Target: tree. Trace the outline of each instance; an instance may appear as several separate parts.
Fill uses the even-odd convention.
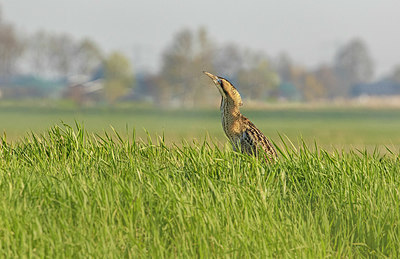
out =
[[[304,81],[302,85],[303,94],[306,100],[311,101],[317,100],[320,99],[325,96],[325,92],[324,85],[311,73],[306,73],[304,76],[303,81]]]
[[[395,66],[395,67],[391,76],[392,79],[396,82],[400,84],[400,65],[399,65]]]
[[[109,103],[113,103],[119,98],[126,94],[129,88],[132,87],[133,81],[133,74],[131,65],[129,61],[122,53],[118,52],[114,52],[104,61],[105,75],[105,97]]]
[[[76,47],[76,62],[75,60],[76,66],[76,73],[89,76],[93,74],[96,69],[101,65],[103,58],[102,52],[96,43],[90,39],[86,38],[81,41]]]
[[[54,35],[50,38],[49,46],[50,50],[50,63],[53,68],[58,76],[65,77],[75,74],[75,61],[77,48],[73,39],[70,35],[64,34]]]
[[[290,58],[287,54],[281,54],[275,64],[276,67],[282,82],[282,87],[287,97],[297,98],[299,97],[298,93],[300,93],[303,99],[307,101],[312,101],[320,99],[326,96],[327,89],[325,83],[332,79],[329,74],[329,69],[322,67],[315,72],[308,71],[305,67],[293,64]],[[297,93],[292,90],[297,89]],[[335,84],[330,82],[328,83]]]
[[[42,75],[42,76],[51,74],[53,69],[50,63],[51,62],[50,51],[50,44],[49,44],[51,36],[47,33],[43,31],[39,31],[34,34],[28,38],[27,43],[27,50],[25,54],[25,57],[30,68],[31,72],[37,75]]]
[[[238,72],[238,86],[240,87],[240,91],[244,97],[255,100],[259,100],[276,93],[277,87],[279,84],[279,77],[277,73],[273,70],[266,59],[265,59],[253,64],[248,64],[249,67],[247,69],[243,69]]]
[[[170,105],[175,102],[184,106],[191,106],[207,102],[207,98],[203,98],[210,89],[205,87],[207,80],[202,76],[201,71],[206,70],[213,71],[213,62],[212,62],[214,51],[213,43],[211,42],[205,29],[201,28],[194,33],[186,28],[175,35],[171,44],[164,52],[162,61],[161,78],[165,81],[157,86],[165,88],[160,90],[163,94],[162,100],[166,102],[160,105]]]
[[[83,75],[90,77],[95,71],[102,64],[103,58],[102,52],[95,42],[87,38],[78,42],[69,35],[67,34],[53,34],[43,31],[39,31],[27,39],[27,51],[25,57],[30,66],[30,70],[37,75],[48,77],[67,77],[73,75]]]
[[[316,78],[322,85],[325,90],[323,94],[327,96],[326,97],[332,98],[336,96],[336,93],[338,85],[338,79],[336,75],[335,70],[330,66],[326,65],[322,65],[317,68],[317,69],[314,74]]]
[[[232,78],[236,77],[239,71],[243,69],[244,58],[242,50],[237,46],[232,44],[228,44],[218,49],[214,58],[213,61],[217,70],[218,74],[224,75],[228,78]]]
[[[279,55],[274,62],[274,67],[278,74],[280,79],[279,92],[280,97],[286,98],[290,100],[299,100],[304,97],[301,86],[302,82],[300,75],[305,72],[302,68],[295,65],[290,57],[287,53],[283,52],[279,54]]]
[[[0,77],[7,78],[13,75],[16,71],[18,59],[19,59],[23,51],[24,47],[22,41],[18,36],[12,25],[2,22],[1,11],[0,9]]]
[[[361,83],[369,82],[373,78],[374,66],[373,61],[370,55],[367,47],[363,40],[359,39],[353,39],[347,44],[340,48],[337,53],[335,59],[335,71],[340,81],[337,87],[336,95],[346,97],[348,94],[351,87],[356,84]]]
[[[274,66],[282,82],[286,83],[287,82],[291,82],[292,78],[290,77],[292,76],[291,72],[293,65],[293,63],[291,59],[287,53],[280,53],[278,57],[274,63]]]
[[[48,77],[67,77],[76,73],[76,65],[77,47],[75,41],[70,35],[64,34],[53,34],[43,31],[38,31],[27,39],[27,49],[26,58],[30,66],[31,71],[37,75]]]

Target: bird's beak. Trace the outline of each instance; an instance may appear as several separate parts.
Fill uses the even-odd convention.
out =
[[[222,97],[226,97],[226,94],[223,89],[221,83],[221,79],[219,77],[212,74],[208,72],[204,71],[202,72],[204,73],[211,78],[219,91],[222,96]]]
[[[204,71],[203,72],[203,73],[210,77],[214,82],[215,84],[219,84],[219,81],[218,83],[219,79],[218,76],[216,76],[208,72]]]

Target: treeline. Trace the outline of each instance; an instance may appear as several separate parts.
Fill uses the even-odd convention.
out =
[[[68,87],[99,79],[101,79],[102,88],[101,95],[105,101],[112,102],[125,95],[134,84],[134,75],[130,61],[123,53],[116,51],[106,55],[97,43],[87,38],[78,40],[65,33],[52,33],[44,31],[40,31],[30,35],[23,35],[15,29],[13,25],[3,20],[0,11],[0,96],[13,98],[28,97],[44,97],[71,98],[78,102],[82,102],[83,95],[69,94]]]
[[[270,99],[277,100],[290,100],[304,101],[327,100],[339,98],[348,98],[354,96],[354,89],[372,83],[374,79],[374,62],[364,41],[358,38],[353,39],[339,48],[330,63],[320,65],[315,69],[311,69],[296,63],[286,54],[282,54],[277,57],[270,57],[265,52],[242,48],[233,44],[219,45],[212,41],[204,28],[193,31],[186,29],[179,32],[174,36],[172,42],[164,51],[160,72],[152,76],[148,76],[146,86],[143,90],[151,90],[148,94],[154,97],[157,102],[167,105],[176,103],[186,106],[196,105],[198,103],[207,103],[207,99],[203,97],[209,91],[203,86],[209,84],[206,77],[202,76],[201,71],[205,70],[210,71],[227,78],[235,84],[244,98],[262,101]],[[388,78],[393,81],[398,83],[398,89],[400,95],[400,66],[398,66]]]
[[[112,103],[122,99],[149,100],[160,106],[187,106],[206,105],[215,101],[212,96],[217,97],[209,81],[202,73],[203,69],[225,77],[235,84],[244,98],[259,101],[273,100],[304,101],[326,100],[338,98],[347,98],[363,94],[365,89],[381,91],[383,85],[390,88],[387,94],[400,93],[400,65],[393,69],[393,73],[380,81],[374,81],[374,62],[363,39],[353,39],[339,48],[330,63],[321,65],[314,69],[310,69],[295,62],[285,53],[274,58],[261,51],[243,48],[233,44],[218,44],[211,39],[205,27],[194,30],[184,29],[175,34],[170,43],[163,51],[159,70],[154,73],[139,72],[135,74],[129,59],[122,52],[113,52],[106,55],[99,45],[91,39],[76,39],[66,34],[58,34],[42,31],[29,35],[22,35],[9,23],[3,20],[0,11],[0,97],[6,98],[37,97],[70,98],[80,104],[89,101],[104,101]]]
[[[77,41],[67,34],[59,34],[40,31],[31,35],[22,35],[15,29],[13,25],[3,20],[0,13],[0,76],[4,79],[8,79],[18,74],[25,73],[29,73],[44,77],[60,78],[75,74],[90,75],[98,68],[104,58],[101,50],[95,42],[89,39],[85,39]]]

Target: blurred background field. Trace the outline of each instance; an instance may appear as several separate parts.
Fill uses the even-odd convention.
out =
[[[279,133],[287,136],[296,143],[301,137],[310,145],[314,141],[326,148],[372,148],[386,145],[395,147],[399,146],[400,74],[399,37],[395,31],[400,21],[398,16],[399,2],[391,1],[384,4],[372,1],[358,1],[333,3],[299,2],[266,2],[240,4],[231,6],[229,18],[223,20],[221,10],[226,10],[226,5],[207,0],[200,2],[171,2],[156,7],[146,2],[134,4],[119,0],[115,2],[103,1],[97,2],[72,0],[59,5],[49,0],[38,3],[30,1],[0,1],[0,132],[5,132],[9,141],[16,141],[31,131],[39,133],[62,121],[72,125],[76,119],[90,132],[100,133],[113,127],[120,133],[136,128],[138,137],[145,137],[144,128],[154,136],[164,133],[167,142],[201,140],[208,134],[211,139],[222,143],[226,142],[220,123],[219,110],[219,93],[202,71],[206,70],[229,79],[238,89],[244,101],[243,112],[268,135],[277,142]]]
[[[196,141],[201,142],[205,139],[212,141],[219,145],[223,145],[228,142],[223,132],[220,120],[220,114],[217,106],[199,109],[169,109],[161,110],[145,104],[120,104],[112,107],[106,106],[98,106],[82,108],[78,108],[66,102],[60,103],[44,102],[40,104],[28,103],[18,105],[14,102],[1,104],[0,115],[2,130],[6,135],[8,141],[17,141],[24,137],[28,136],[28,132],[42,133],[52,126],[63,123],[74,125],[75,121],[83,125],[88,132],[102,135],[107,132],[112,134],[112,127],[124,137],[131,137],[134,128],[137,137],[147,141],[147,130],[155,141],[160,136],[164,134],[167,144],[178,144],[184,140],[189,142]],[[265,134],[271,137],[277,144],[282,145],[278,134],[286,136],[298,147],[303,139],[307,145],[313,146],[315,141],[319,146],[330,150],[355,148],[372,150],[376,148],[381,151],[385,152],[387,147],[397,152],[400,147],[400,110],[393,108],[339,107],[328,106],[313,108],[302,105],[289,107],[276,105],[258,109],[254,108],[243,109],[243,113],[254,121]]]

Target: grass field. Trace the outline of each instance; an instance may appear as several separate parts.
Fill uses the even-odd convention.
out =
[[[398,257],[400,249],[400,174],[399,138],[400,123],[398,110],[324,109],[320,111],[284,109],[260,111],[250,110],[244,113],[277,142],[280,158],[276,163],[268,165],[252,157],[232,152],[222,135],[218,111],[157,111],[144,107],[95,108],[80,110],[70,107],[38,107],[34,108],[3,106],[0,112],[1,128],[7,132],[7,138],[0,141],[0,257],[105,257],[109,258],[132,257],[295,257]],[[74,119],[83,122],[87,131],[79,127],[62,126],[60,120],[73,124]],[[141,127],[148,129],[152,135],[165,132],[165,142],[155,137],[147,138]],[[278,138],[278,132],[295,140],[294,148],[287,140]],[[331,145],[345,147],[344,151],[333,149]],[[301,134],[306,143],[296,143]],[[133,127],[144,141],[133,135]],[[211,138],[202,142],[207,130]],[[27,135],[27,128],[39,133]],[[117,132],[113,132],[109,125],[113,125]],[[195,144],[192,138],[200,139]],[[369,145],[373,151],[366,151]]]
[[[119,132],[130,135],[135,128],[138,138],[147,138],[146,129],[153,137],[164,134],[167,144],[185,139],[190,142],[193,138],[202,141],[208,135],[213,140],[223,143],[227,142],[222,129],[218,106],[207,109],[193,110],[158,110],[150,107],[126,105],[114,108],[104,107],[97,107],[80,109],[73,107],[45,102],[41,105],[34,104],[16,105],[14,102],[8,105],[0,103],[0,131],[7,133],[7,139],[11,141],[16,140],[30,131],[37,133],[44,132],[50,127],[63,121],[72,126],[75,120],[82,124],[87,131],[101,134],[105,131],[111,132],[111,126]],[[287,135],[297,146],[301,137],[308,144],[313,144],[315,140],[320,146],[330,150],[334,148],[342,149],[361,148],[372,150],[378,147],[384,151],[383,145],[400,150],[400,109],[331,108],[310,109],[302,108],[286,108],[259,110],[243,110],[244,114],[250,118],[263,132],[277,142],[279,138],[278,134]]]

